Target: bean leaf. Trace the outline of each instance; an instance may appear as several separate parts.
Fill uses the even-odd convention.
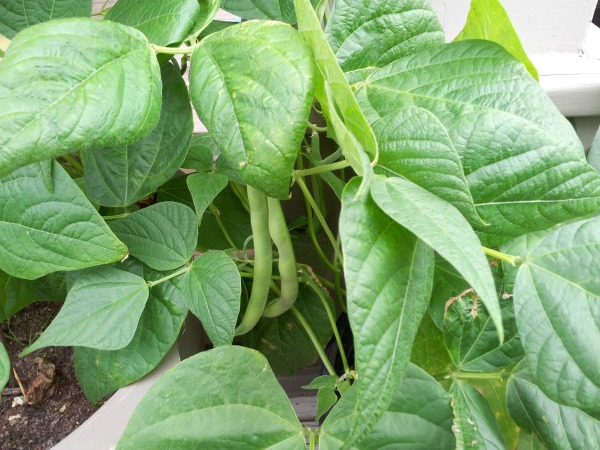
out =
[[[37,25],[21,32],[11,43],[0,66],[0,177],[4,176],[21,166],[59,156],[72,150],[131,143],[141,138],[153,128],[159,117],[161,102],[161,91],[159,67],[154,53],[144,36],[137,30],[113,22],[79,18],[57,20]]]

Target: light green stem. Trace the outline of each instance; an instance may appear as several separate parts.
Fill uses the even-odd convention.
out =
[[[151,44],[152,48],[156,54],[164,54],[175,55],[180,54],[184,55],[193,53],[195,49],[195,45],[187,47],[168,47]]]
[[[348,167],[351,165],[345,160],[343,161],[339,161],[334,163],[322,165],[314,167],[308,169],[298,170],[294,171],[294,177],[301,177],[319,174],[336,170],[340,170]]]
[[[191,265],[186,265],[180,269],[158,280],[147,282],[147,285],[149,289],[168,280],[176,277],[187,272],[191,269]]]
[[[485,373],[475,373],[459,372],[455,372],[450,376],[454,379],[463,379],[470,380],[468,379],[479,380],[499,380],[503,379],[503,372]]]
[[[216,207],[211,203],[209,206],[209,210],[214,216],[218,226],[228,243],[232,249],[238,250],[236,245],[231,238],[229,234],[220,217],[220,213]]]
[[[84,172],[84,168],[82,164],[73,156],[67,153],[62,156],[63,159],[73,167],[78,173],[82,175]]]
[[[512,265],[513,266],[521,265],[524,261],[524,257],[509,255],[483,246],[484,253],[489,256],[493,258],[497,259]]]
[[[131,213],[123,213],[121,214],[105,216],[102,216],[103,220],[107,221],[116,220],[123,218],[129,215]]]
[[[313,210],[331,243],[337,258],[340,262],[344,261],[340,250],[337,244],[337,241],[327,223],[310,192],[307,187],[304,181],[301,177],[297,177],[296,181]]]
[[[331,363],[325,354],[323,349],[316,336],[314,332],[306,320],[295,306],[291,306],[293,307],[290,309],[298,321],[302,326],[312,342],[323,363],[330,374],[331,375],[337,376],[333,367]]]

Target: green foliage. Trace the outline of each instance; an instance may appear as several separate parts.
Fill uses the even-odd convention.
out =
[[[481,39],[495,42],[501,45],[517,59],[523,63],[531,75],[537,80],[539,80],[538,72],[528,57],[521,43],[506,11],[499,0],[471,0],[471,6],[465,26],[454,40]]]
[[[161,449],[167,447],[174,447],[182,449],[205,448],[220,448],[226,443],[228,448],[242,448],[253,442],[260,447],[293,449],[305,449],[303,430],[284,392],[270,369],[265,357],[256,351],[235,346],[224,346],[191,357],[170,371],[152,387],[132,417],[119,444],[120,449],[137,448]],[[202,389],[198,389],[197,380],[202,380]],[[238,371],[232,372],[231,367],[238,367]],[[211,425],[201,427],[197,424]]]
[[[315,4],[307,0],[224,0],[223,6],[249,20],[239,24],[213,21],[220,0],[121,0],[91,21],[88,1],[5,1],[0,6],[0,32],[13,40],[1,43],[0,95],[0,320],[7,321],[22,308],[36,301],[65,301],[58,315],[24,354],[52,345],[74,346],[77,377],[91,402],[146,375],[157,366],[174,344],[189,310],[198,317],[215,348],[190,358],[165,375],[139,404],[119,448],[231,448],[326,449],[595,448],[600,437],[600,283],[600,203],[599,144],[595,142],[586,160],[577,136],[524,66],[529,62],[499,2],[475,0],[459,41],[445,45],[442,29],[427,0],[340,0]],[[302,428],[274,374],[289,375],[319,359],[328,373],[307,386],[316,390],[317,418],[325,418],[321,430]],[[0,346],[0,387],[7,383],[11,356]],[[192,105],[209,131],[193,137]],[[335,311],[346,311],[351,326],[343,326]]]

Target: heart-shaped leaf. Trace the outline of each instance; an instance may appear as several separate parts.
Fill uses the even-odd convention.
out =
[[[190,175],[186,180],[192,197],[199,225],[201,224],[201,220],[206,210],[217,196],[228,184],[228,179],[224,174],[210,172],[212,173],[198,173]]]
[[[106,148],[96,148],[82,153],[85,168],[84,177],[86,191],[93,201],[103,206],[126,207],[154,192],[158,187],[170,179],[180,167],[184,160],[191,141],[193,126],[192,112],[186,85],[178,69],[171,64],[165,64],[160,68],[163,85],[163,98],[159,122],[145,138],[128,145],[122,145]]]
[[[409,364],[404,377],[393,397],[389,407],[367,437],[360,443],[359,447],[344,447],[346,436],[351,433],[352,418],[356,410],[357,390],[354,386],[341,398],[324,423],[320,433],[319,448],[329,450],[344,448],[367,450],[376,450],[384,448],[405,448],[415,450],[446,449],[450,450],[455,448],[455,440],[451,430],[453,417],[450,405],[450,395],[428,374],[413,364]]]
[[[119,0],[110,9],[106,15],[106,19],[138,29],[154,44],[164,46],[182,42],[192,27],[195,16],[199,14],[201,9],[199,0]]]
[[[515,368],[509,381],[507,401],[510,413],[519,426],[536,434],[549,450],[559,450],[591,449],[597,447],[600,440],[600,421],[578,409],[556,403],[546,396],[535,383],[524,362]]]
[[[74,362],[77,378],[88,400],[94,404],[108,394],[141,378],[155,368],[174,344],[187,314],[187,310],[183,305],[183,296],[172,280],[168,280],[151,288],[148,300],[142,314],[136,331],[130,343],[122,349],[109,351],[81,347],[77,347],[74,352]]]
[[[244,344],[261,352],[268,360],[271,367],[277,375],[290,376],[299,369],[309,366],[318,359],[318,355],[310,339],[291,311],[289,311],[275,318],[262,318],[252,330],[244,335]],[[301,285],[294,305],[306,320],[315,333],[320,344],[324,347],[332,337],[333,332],[325,309],[318,295],[313,288],[307,285]],[[330,310],[334,310],[333,301],[325,292],[321,292],[327,300]]]
[[[236,265],[230,257],[223,252],[217,251],[212,251],[203,254],[194,260],[190,269],[185,275],[182,281],[184,288],[184,302],[191,312],[200,319],[206,332],[212,343],[216,346],[232,344],[237,321],[240,309],[241,289],[241,279]]]
[[[422,129],[441,125],[460,157],[478,215],[490,226],[474,223],[475,229],[481,234],[484,245],[496,245],[529,232],[548,228],[555,224],[595,212],[600,208],[600,176],[585,161],[581,144],[568,121],[563,117],[523,66],[498,45],[488,41],[461,41],[421,52],[390,64],[372,73],[356,92],[361,108],[372,121],[377,120],[384,109],[398,116],[421,113],[420,128],[411,127],[416,139],[423,135]],[[409,134],[401,136],[403,142],[411,140]],[[439,186],[445,185],[441,176]],[[421,121],[426,117],[430,118],[428,122]]]
[[[455,40],[482,39],[493,41],[501,45],[517,59],[524,64],[531,75],[537,80],[539,80],[538,72],[528,57],[520,41],[516,31],[506,11],[499,0],[472,0],[466,24]]]
[[[367,192],[362,196],[357,196],[361,179],[355,178],[348,183],[342,198],[342,211],[340,217],[340,233],[344,256],[344,272],[347,289],[348,313],[354,336],[356,368],[358,372],[356,410],[351,430],[345,442],[349,447],[364,438],[386,410],[409,362],[413,341],[422,318],[426,311],[432,288],[434,261],[433,250],[382,212]]]
[[[600,217],[559,227],[528,250],[524,256],[525,260],[518,273],[514,289],[515,310],[519,332],[533,380],[547,396],[556,402],[596,414],[600,413],[600,330],[598,326],[600,319],[600,266],[596,263],[600,258]]]
[[[379,0],[368,2],[354,2],[347,0],[336,0],[331,16],[327,23],[326,32],[327,39],[342,69],[352,82],[357,81],[374,69],[388,64],[396,60],[428,48],[445,44],[444,32],[428,0]]]
[[[434,195],[405,179],[377,177],[371,189],[371,195],[379,207],[394,220],[409,230],[431,247],[454,266],[468,282],[486,306],[498,332],[501,343],[503,339],[503,327],[495,284],[489,265],[478,238],[467,222],[455,208]]]
[[[190,208],[180,203],[170,202],[161,202],[135,212],[111,224],[111,228],[120,239],[127,245],[130,255],[134,256],[152,268],[158,270],[169,270],[178,268],[189,261],[196,247],[198,233],[196,216]]]
[[[247,448],[249,442],[254,442],[256,447],[292,450],[306,450],[302,426],[298,420],[286,395],[273,374],[265,358],[257,351],[236,346],[222,346],[190,357],[165,374],[148,392],[135,411],[119,444],[119,449],[160,448],[217,448],[222,449]]]
[[[465,382],[456,380],[452,385],[450,391],[452,398],[452,407],[454,414],[454,421],[452,429],[456,438],[456,448],[460,450],[470,449],[485,450],[503,450],[507,448],[493,412],[483,395],[474,388]]]
[[[66,301],[58,314],[41,336],[22,352],[22,357],[40,348],[48,346],[79,346],[105,350],[115,350],[125,347],[132,340],[149,295],[148,286],[142,277],[110,267],[97,267],[82,273],[69,291]]]
[[[24,30],[13,40],[0,65],[0,176],[4,176],[21,166],[59,156],[72,150],[131,143],[143,137],[158,121],[161,102],[161,89],[159,67],[154,53],[146,39],[139,31],[113,22],[88,19],[64,19],[44,23]]]
[[[92,6],[93,0],[38,0],[34,1],[14,0],[3,0],[0,4],[0,33],[10,39],[14,38],[18,32],[33,25],[51,20],[75,17],[89,17],[92,12]]]
[[[311,52],[294,29],[288,25],[272,22],[246,22],[212,34],[203,40],[193,53],[190,74],[191,97],[195,108],[226,160],[239,174],[245,182],[273,197],[287,199],[293,167],[305,130],[314,90],[314,66]],[[250,58],[254,64],[247,63]]]
[[[1,180],[0,187],[0,269],[11,275],[21,278],[34,279],[55,271],[75,270],[120,260],[126,255],[126,248],[114,235],[75,183],[58,163],[54,161],[52,173],[53,192],[49,192],[45,183],[45,176],[40,170],[40,164],[33,164],[22,168]]]

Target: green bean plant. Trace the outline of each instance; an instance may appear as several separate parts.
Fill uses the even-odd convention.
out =
[[[151,372],[173,346],[188,313],[200,319],[211,348],[181,362],[156,383],[137,407],[118,448],[175,448],[380,449],[510,448],[593,449],[600,443],[600,222],[600,174],[588,163],[578,137],[539,86],[536,73],[499,1],[474,0],[463,31],[449,44],[428,0],[279,0],[118,0],[92,15],[92,0],[36,1],[5,0],[0,7],[0,233],[0,320],[5,320],[32,301],[65,300],[59,314],[22,355],[51,346],[73,346],[76,374],[91,403]],[[288,375],[320,359],[325,372],[307,387],[315,390],[319,427],[302,426],[275,375]],[[8,381],[11,360],[0,346],[0,387]],[[344,342],[337,324],[341,313],[349,320],[353,339]],[[213,20],[220,7],[242,18],[240,23]],[[209,131],[193,135],[193,109]],[[330,340],[340,349],[335,360],[323,350]]]

